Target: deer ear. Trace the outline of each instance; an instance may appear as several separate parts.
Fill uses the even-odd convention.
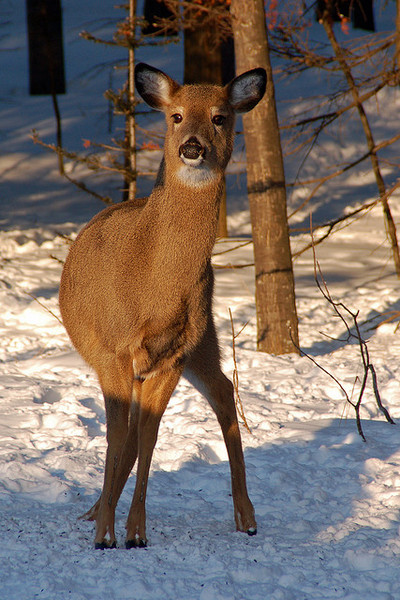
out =
[[[240,75],[234,79],[226,86],[228,93],[228,99],[234,110],[239,113],[247,112],[251,110],[257,105],[264,95],[267,81],[267,77],[265,69],[261,68],[256,68]]]
[[[160,110],[164,110],[170,103],[173,94],[180,89],[180,85],[163,72],[151,66],[144,63],[139,63],[135,68],[135,82],[137,90],[147,104],[153,108]]]

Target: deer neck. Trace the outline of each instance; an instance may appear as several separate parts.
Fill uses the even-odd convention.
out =
[[[218,173],[200,181],[196,181],[196,173],[192,179],[180,177],[176,172],[168,170],[163,159],[160,167],[155,186],[149,200],[153,206],[157,206],[157,213],[160,225],[161,237],[160,242],[167,246],[175,257],[182,262],[188,259],[188,255],[197,257],[198,264],[206,262],[210,259],[216,236],[219,210],[223,187],[223,173]]]

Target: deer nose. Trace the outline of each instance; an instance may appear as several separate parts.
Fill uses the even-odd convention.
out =
[[[192,136],[185,143],[180,146],[179,150],[179,154],[185,158],[190,159],[197,159],[205,154],[205,149],[196,137]]]

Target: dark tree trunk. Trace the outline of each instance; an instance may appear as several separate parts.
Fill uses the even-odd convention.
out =
[[[265,67],[268,78],[266,96],[254,110],[243,116],[247,162],[247,181],[253,236],[255,263],[257,326],[257,346],[260,351],[277,354],[298,352],[298,324],[295,301],[294,282],[287,217],[285,180],[272,74],[269,56],[268,41],[263,0],[232,0],[231,6],[237,74],[258,67]]]
[[[62,15],[61,4],[60,0],[27,0],[27,15],[29,50],[30,95],[47,95],[64,94],[66,90],[65,84]]]
[[[163,0],[145,0],[144,5],[144,14],[145,24],[142,28],[142,34],[148,35],[174,36],[178,34],[178,28],[174,18],[174,14],[168,7]]]

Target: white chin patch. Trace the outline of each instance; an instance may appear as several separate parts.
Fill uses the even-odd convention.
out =
[[[199,167],[204,161],[203,157],[201,156],[195,159],[187,158],[183,155],[180,155],[180,157],[183,163],[188,166],[191,167]]]
[[[188,186],[202,186],[211,183],[216,177],[216,172],[205,164],[202,157],[195,159],[188,159],[184,157],[180,157],[183,163],[177,172],[179,179]]]

